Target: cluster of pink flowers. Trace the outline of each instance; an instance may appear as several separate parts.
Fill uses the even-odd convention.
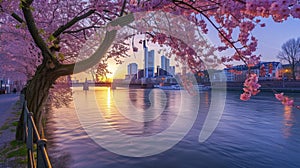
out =
[[[284,96],[284,93],[277,93],[279,94],[275,94],[276,99],[282,102],[283,105],[290,106],[294,106],[294,100],[286,96]]]
[[[252,95],[255,95],[259,93],[260,91],[261,90],[257,90],[262,86],[259,84],[258,83],[258,78],[256,74],[250,74],[246,80],[245,79],[244,85],[244,89],[243,87],[244,93],[241,94],[240,97],[241,100],[245,101],[249,100]]]
[[[252,67],[258,64],[260,60],[260,56],[261,58],[260,54],[259,56],[254,55],[252,56],[248,59],[247,58],[247,63],[248,67]]]

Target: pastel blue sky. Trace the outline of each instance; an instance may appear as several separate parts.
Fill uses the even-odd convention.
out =
[[[267,26],[264,28],[258,29],[253,32],[258,38],[259,39],[258,54],[259,52],[263,56],[263,60],[271,60],[276,59],[276,55],[277,55],[280,49],[282,44],[292,38],[296,38],[300,37],[300,19],[289,19],[286,21],[282,23],[276,23],[270,19],[269,18],[266,22]]]

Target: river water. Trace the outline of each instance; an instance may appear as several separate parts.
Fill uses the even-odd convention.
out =
[[[51,145],[50,154],[55,161],[56,167],[85,168],[169,168],[192,168],[205,167],[220,168],[226,167],[230,168],[237,167],[300,167],[300,111],[283,105],[274,98],[272,93],[262,93],[246,102],[239,100],[239,92],[216,92],[218,98],[221,98],[214,106],[210,106],[215,99],[210,91],[200,92],[200,99],[188,99],[181,91],[152,89],[154,90],[119,88],[114,90],[104,87],[97,87],[85,92],[80,88],[74,88],[74,102],[67,108],[54,109],[53,115],[48,124],[53,130],[49,139]],[[199,141],[200,132],[204,129],[205,121],[210,109],[223,106],[221,99],[225,102],[222,114],[219,121],[215,117],[214,122],[219,124],[209,137],[203,142]],[[296,102],[300,102],[300,94],[290,93]],[[144,138],[151,141],[137,141]],[[176,129],[170,129],[169,134],[166,133],[172,126]],[[168,135],[163,137],[156,136],[156,135]],[[209,129],[214,126],[208,126]]]

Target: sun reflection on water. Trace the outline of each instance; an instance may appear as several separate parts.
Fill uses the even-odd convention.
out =
[[[289,137],[292,135],[291,130],[291,129],[294,124],[294,117],[292,113],[292,107],[288,106],[284,106],[283,122],[283,133],[284,137],[288,138]]]
[[[107,87],[107,102],[106,100],[107,104],[107,108],[110,109],[111,107],[111,92],[110,87]]]

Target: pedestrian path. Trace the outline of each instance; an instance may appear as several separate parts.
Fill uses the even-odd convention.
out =
[[[2,126],[6,119],[10,117],[12,115],[11,111],[12,107],[13,107],[19,98],[19,94],[1,94],[0,97],[0,127]]]
[[[19,94],[1,94],[0,97],[0,128],[3,128],[5,125],[6,124],[6,120],[14,116],[13,112],[13,108],[15,104],[19,98]],[[12,140],[15,137],[11,137],[11,135],[8,136],[6,133],[2,132],[0,135],[0,147],[4,144]],[[7,132],[12,132],[10,131],[4,131]]]
[[[15,111],[14,107],[16,103],[19,98],[19,94],[1,94],[0,97],[0,149],[2,149],[7,145],[8,145],[10,141],[14,140],[15,136],[15,132],[11,131],[10,128],[8,130],[7,126],[11,126],[9,121],[7,121],[16,115],[12,113]],[[11,168],[11,167],[8,161],[10,160],[3,158],[0,155],[0,168]]]

